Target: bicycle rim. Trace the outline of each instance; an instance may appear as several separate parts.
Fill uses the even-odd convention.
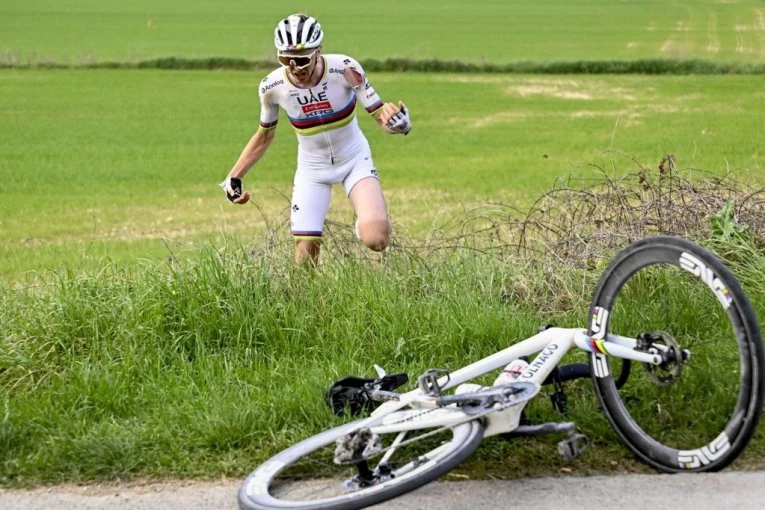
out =
[[[594,386],[604,412],[624,443],[645,462],[665,472],[720,470],[736,459],[752,437],[761,413],[765,381],[763,377],[763,348],[757,320],[745,294],[731,272],[707,250],[685,240],[671,237],[656,237],[634,243],[617,256],[604,273],[594,297],[590,335],[597,337],[606,332],[635,338],[647,332],[646,340],[663,349],[682,349],[691,354],[688,359],[658,367],[632,362],[627,365],[620,359],[599,353],[590,355]]]
[[[433,433],[436,429],[412,430],[403,437],[398,433],[380,434],[381,445],[384,451],[369,458],[366,466],[373,471],[387,454],[391,455],[384,462],[390,470],[390,476],[363,487],[357,486],[359,470],[354,464],[335,464],[333,460],[337,440],[358,428],[357,422],[335,428],[307,439],[281,452],[254,471],[245,481],[239,492],[240,508],[265,510],[290,508],[297,509],[356,509],[378,503],[413,490],[443,475],[463,461],[477,448],[483,436],[484,426],[477,419]],[[400,447],[388,449],[397,438],[405,443]],[[433,434],[421,439],[412,439],[429,433]]]

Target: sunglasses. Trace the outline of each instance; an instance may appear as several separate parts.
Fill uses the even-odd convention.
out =
[[[289,67],[293,64],[295,69],[302,70],[311,64],[314,56],[318,50],[318,48],[312,52],[305,55],[292,55],[280,53],[277,53],[277,59],[280,64],[285,67]]]

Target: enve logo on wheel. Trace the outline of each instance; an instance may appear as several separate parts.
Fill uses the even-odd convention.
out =
[[[680,267],[684,269],[700,279],[709,286],[725,309],[731,306],[733,298],[729,290],[715,274],[712,269],[708,267],[700,260],[687,252],[683,252],[680,257],[679,262]]]
[[[681,468],[686,469],[692,469],[709,464],[713,461],[721,457],[730,447],[730,443],[727,435],[724,431],[714,440],[710,444],[698,449],[678,452],[678,463]]]

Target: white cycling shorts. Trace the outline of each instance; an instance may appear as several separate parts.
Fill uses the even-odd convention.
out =
[[[365,148],[349,160],[319,168],[313,165],[301,165],[300,160],[295,176],[292,196],[291,219],[291,225],[292,235],[297,239],[307,239],[314,240],[321,238],[325,219],[329,209],[332,186],[336,184],[342,183],[347,196],[359,181],[368,177],[378,178],[376,169],[369,149]]]

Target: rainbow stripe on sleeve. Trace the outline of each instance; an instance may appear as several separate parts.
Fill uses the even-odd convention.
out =
[[[366,107],[366,110],[369,114],[374,115],[378,110],[382,108],[383,104],[382,100],[378,100],[377,102],[370,106]]]

